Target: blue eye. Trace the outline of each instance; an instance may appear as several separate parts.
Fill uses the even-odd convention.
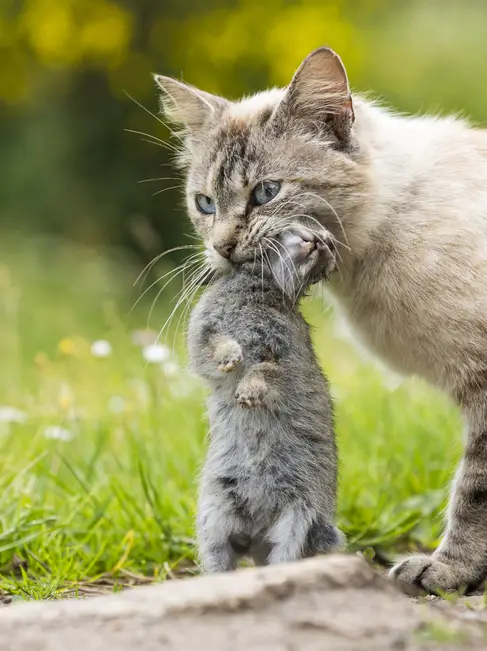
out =
[[[254,189],[252,193],[252,198],[254,205],[262,205],[267,203],[274,199],[279,192],[281,188],[281,184],[277,181],[263,181],[257,185]]]
[[[204,214],[216,214],[216,207],[214,201],[209,197],[203,194],[196,194],[195,199],[195,203],[198,211]]]

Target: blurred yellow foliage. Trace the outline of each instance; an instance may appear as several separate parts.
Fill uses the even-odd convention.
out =
[[[37,368],[42,372],[46,370],[49,367],[50,363],[49,357],[44,353],[40,352],[35,355],[34,362]]]
[[[89,342],[85,339],[81,337],[65,337],[59,341],[58,350],[61,354],[67,357],[71,357],[80,358],[89,356]]]
[[[346,56],[348,69],[354,71],[360,63],[361,40],[359,30],[344,17],[342,7],[344,2],[324,3],[318,0],[284,3],[279,0],[273,0],[263,3],[258,0],[240,0],[239,5],[222,9],[189,19],[177,43],[177,56],[179,61],[185,63],[185,69],[197,69],[199,83],[214,90],[223,91],[221,84],[232,79],[232,69],[242,61],[259,61],[265,63],[272,84],[283,85],[288,84],[297,65],[312,49],[327,44]]]
[[[380,93],[385,87],[392,100],[399,99],[399,105],[414,108],[437,97],[439,88],[453,106],[464,104],[457,98],[468,94],[468,110],[479,113],[480,98],[468,92],[485,70],[487,41],[484,37],[487,3],[476,0],[461,6],[454,0],[395,2],[388,0],[214,0],[173,3],[130,2],[126,0],[6,0],[5,8],[0,6],[0,55],[5,63],[0,68],[0,97],[13,105],[24,101],[41,74],[65,68],[102,68],[114,96],[121,97],[124,90],[140,98],[147,97],[151,89],[150,72],[170,72],[209,90],[235,96],[269,84],[286,85],[300,61],[313,49],[327,44],[339,52],[345,62],[353,87],[373,88]],[[482,98],[487,92],[480,86]]]
[[[17,19],[0,16],[0,49],[9,64],[0,67],[0,97],[13,104],[26,98],[33,75],[26,73],[31,63],[47,67],[93,65],[110,69],[118,65],[128,54],[133,33],[134,17],[129,10],[110,0],[25,0]]]
[[[62,382],[59,388],[58,399],[58,403],[60,408],[65,411],[70,409],[74,403],[74,396],[73,391],[69,384],[65,382]]]
[[[41,62],[49,65],[56,64],[76,64],[86,59],[103,65],[116,63],[126,53],[132,34],[132,16],[127,10],[108,0],[33,0],[27,0],[24,11],[21,15],[21,26],[29,44]]]

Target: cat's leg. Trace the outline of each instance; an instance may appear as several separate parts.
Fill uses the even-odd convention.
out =
[[[307,507],[305,503],[298,501],[287,506],[282,512],[269,530],[266,537],[272,547],[268,560],[268,564],[274,564],[287,562],[297,560],[304,557],[306,554],[307,535],[315,515],[312,510]]]
[[[275,384],[280,368],[275,362],[266,361],[261,363],[256,363],[249,368],[239,382],[236,389],[235,398],[240,405],[247,407],[259,407],[265,404],[270,405],[278,399],[278,393]]]
[[[229,571],[236,568],[239,558],[247,551],[250,544],[250,539],[246,530],[246,524],[238,514],[232,501],[221,490],[216,481],[213,489],[211,485],[205,488],[204,494],[200,495],[197,518],[197,540],[200,563],[204,572],[208,573]]]
[[[448,523],[444,538],[438,549],[431,556],[423,555],[414,555],[402,561],[391,570],[391,576],[396,579],[406,592],[414,592],[415,587],[431,593],[459,590],[469,591],[480,585],[487,578],[487,396],[482,396],[464,410],[469,430],[464,456],[455,478],[448,513]]]

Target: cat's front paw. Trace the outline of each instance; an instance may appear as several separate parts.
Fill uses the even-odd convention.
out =
[[[406,594],[415,596],[424,592],[431,594],[438,594],[465,589],[468,582],[463,572],[464,568],[462,564],[457,565],[442,561],[434,556],[420,554],[410,556],[392,568],[389,575]]]
[[[240,345],[235,340],[228,340],[218,345],[214,357],[218,371],[225,373],[229,373],[235,370],[235,368],[243,361],[243,354]]]

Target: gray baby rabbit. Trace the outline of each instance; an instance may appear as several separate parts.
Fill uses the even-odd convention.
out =
[[[206,572],[228,571],[235,568],[240,557],[249,556],[257,564],[278,563],[339,549],[343,544],[344,536],[334,525],[337,488],[337,459],[331,401],[326,380],[315,357],[307,324],[297,307],[308,286],[330,273],[335,263],[333,250],[307,230],[291,229],[276,238],[261,260],[245,262],[228,275],[218,279],[204,293],[191,315],[188,334],[189,357],[193,370],[206,379],[212,391],[208,401],[210,428],[209,447],[201,478],[197,522],[197,535],[201,565]]]

